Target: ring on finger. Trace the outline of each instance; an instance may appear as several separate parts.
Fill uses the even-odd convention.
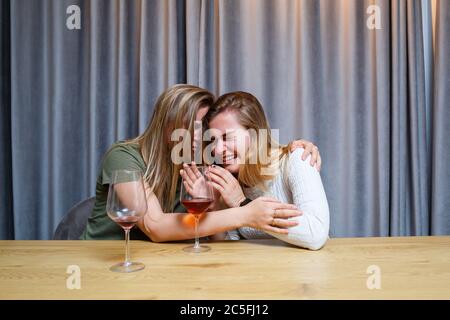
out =
[[[273,217],[271,223],[270,224],[271,226],[275,226],[275,217]]]

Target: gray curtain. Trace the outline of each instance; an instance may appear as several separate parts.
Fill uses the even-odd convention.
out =
[[[432,202],[431,219],[431,234],[450,234],[450,35],[450,1],[441,0],[437,2],[436,8],[437,12],[436,18],[435,65],[434,87],[433,122],[432,155],[432,181],[431,198]]]
[[[12,176],[11,172],[12,168],[11,155],[11,97],[10,45],[10,6],[8,1],[2,1],[0,4],[0,178],[0,212],[0,239],[14,239],[14,221],[12,207]]]
[[[107,1],[16,0],[2,2],[2,75],[1,139],[0,176],[5,177],[0,191],[2,224],[0,237],[22,239],[48,239],[67,210],[77,202],[94,194],[96,174],[102,155],[113,141],[134,136],[143,131],[150,117],[156,97],[166,88],[174,83],[185,82],[205,87],[218,95],[233,90],[245,90],[253,93],[262,101],[273,128],[279,128],[282,142],[302,137],[319,145],[324,161],[322,175],[331,210],[331,236],[372,236],[450,234],[450,182],[449,109],[448,105],[450,41],[448,35],[450,21],[448,1],[438,1],[438,17],[436,27],[435,59],[427,53],[431,43],[426,28],[431,20],[422,19],[430,3],[422,1],[375,1],[381,10],[381,29],[368,30],[366,9],[373,1],[356,0],[286,1],[265,0],[195,1]],[[67,7],[74,4],[80,6],[82,15],[81,30],[66,29]]]

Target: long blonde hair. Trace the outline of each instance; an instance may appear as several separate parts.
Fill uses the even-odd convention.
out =
[[[289,147],[281,145],[272,138],[271,131],[262,106],[256,97],[246,92],[238,91],[225,94],[220,96],[208,112],[206,116],[206,122],[211,121],[214,117],[223,112],[236,112],[239,124],[248,130],[253,129],[257,134],[256,139],[251,139],[249,147],[246,153],[245,163],[240,165],[238,179],[241,184],[246,187],[253,187],[257,186],[263,189],[266,189],[264,182],[271,180],[275,177],[281,159],[289,153]],[[257,150],[269,150],[267,155],[270,161],[267,163],[262,163]],[[264,140],[259,134],[261,129],[265,130],[267,136]],[[256,163],[252,163],[251,159],[257,159]]]
[[[146,164],[146,170],[144,174],[144,179],[152,191],[160,201],[162,207],[165,212],[172,212],[175,199],[179,176],[180,165],[174,164],[171,158],[171,151],[173,146],[176,142],[171,141],[170,137],[173,130],[178,129],[188,129],[193,138],[194,122],[196,118],[197,112],[201,107],[209,107],[214,103],[214,98],[213,94],[206,90],[192,85],[180,84],[171,87],[161,94],[156,102],[152,117],[146,129],[142,134],[135,138],[126,142],[139,145],[140,152]]]

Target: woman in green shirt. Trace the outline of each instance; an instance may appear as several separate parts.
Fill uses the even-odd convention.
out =
[[[179,212],[185,212],[179,201],[178,191],[181,165],[174,163],[171,158],[172,149],[177,142],[171,139],[172,132],[176,129],[187,129],[194,136],[194,121],[201,121],[214,101],[214,96],[204,89],[190,85],[180,84],[172,87],[163,92],[157,100],[151,120],[143,134],[131,140],[115,143],[107,152],[102,161],[96,185],[96,199],[94,208],[81,239],[123,239],[123,230],[106,215],[106,202],[109,184],[113,170],[139,170],[143,173],[148,205],[147,213],[131,232],[131,239],[149,239],[156,242],[183,240],[194,238],[194,230],[184,222],[183,217]],[[246,226],[287,235],[287,228],[295,226],[296,222],[288,219],[302,214],[294,205],[285,204],[271,198],[258,198],[243,206],[224,210],[207,212],[202,218],[198,229],[200,237],[212,235]],[[306,155],[312,153],[314,159],[320,159],[316,148],[310,142],[301,142],[297,145],[306,148]],[[275,216],[278,220],[277,226],[270,225]]]

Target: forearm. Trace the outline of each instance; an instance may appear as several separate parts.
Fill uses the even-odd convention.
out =
[[[226,240],[227,232],[221,232],[223,233],[218,233],[213,235],[209,237],[209,239],[215,241],[219,241]]]
[[[156,219],[147,214],[142,221],[138,225],[143,232],[153,241],[158,242],[173,241],[190,239],[194,238],[195,234],[193,226],[186,223],[184,219],[185,214],[175,213],[160,214]],[[224,210],[205,213],[200,220],[198,228],[199,236],[202,237],[224,232],[229,230],[236,229],[244,225],[241,213],[242,208],[233,208]]]
[[[304,212],[304,215],[295,219],[299,222],[299,225],[294,227],[289,228],[289,233],[286,235],[282,235],[268,232],[273,236],[281,240],[294,245],[300,247],[312,250],[318,250],[323,247],[328,239],[328,225],[327,221],[322,221],[315,216],[306,214]]]

